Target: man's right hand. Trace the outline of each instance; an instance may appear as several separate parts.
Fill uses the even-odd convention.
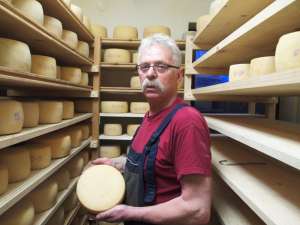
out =
[[[92,164],[97,165],[109,165],[114,167],[119,170],[119,171],[124,172],[125,168],[126,160],[127,159],[126,156],[119,156],[121,157],[111,158],[99,158],[92,161]]]

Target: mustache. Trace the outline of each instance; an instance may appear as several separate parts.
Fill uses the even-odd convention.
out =
[[[155,88],[157,89],[161,92],[163,92],[165,88],[163,84],[157,79],[153,80],[149,80],[148,78],[145,78],[142,84],[142,91],[144,92],[147,87]]]

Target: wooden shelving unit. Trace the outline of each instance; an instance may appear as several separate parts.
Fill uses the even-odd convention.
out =
[[[70,225],[74,219],[77,213],[81,206],[78,204],[76,207],[67,214],[65,220],[64,225]]]
[[[126,134],[125,134],[118,136],[110,136],[101,134],[99,138],[101,140],[107,140],[122,141],[130,141],[132,140],[132,136],[130,136]]]
[[[100,113],[100,117],[112,117],[127,118],[143,118],[144,116],[143,114],[129,113]]]

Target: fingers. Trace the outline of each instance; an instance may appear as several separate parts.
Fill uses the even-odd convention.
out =
[[[99,158],[94,160],[93,159],[92,164],[97,165],[105,164],[108,165],[112,165],[112,160],[108,158]]]

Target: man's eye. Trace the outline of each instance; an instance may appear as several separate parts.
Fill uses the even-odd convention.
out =
[[[162,69],[166,69],[168,66],[164,64],[159,64],[155,66],[159,68]]]
[[[145,65],[141,65],[140,68],[143,69],[149,69],[150,67],[150,65],[146,64]]]

